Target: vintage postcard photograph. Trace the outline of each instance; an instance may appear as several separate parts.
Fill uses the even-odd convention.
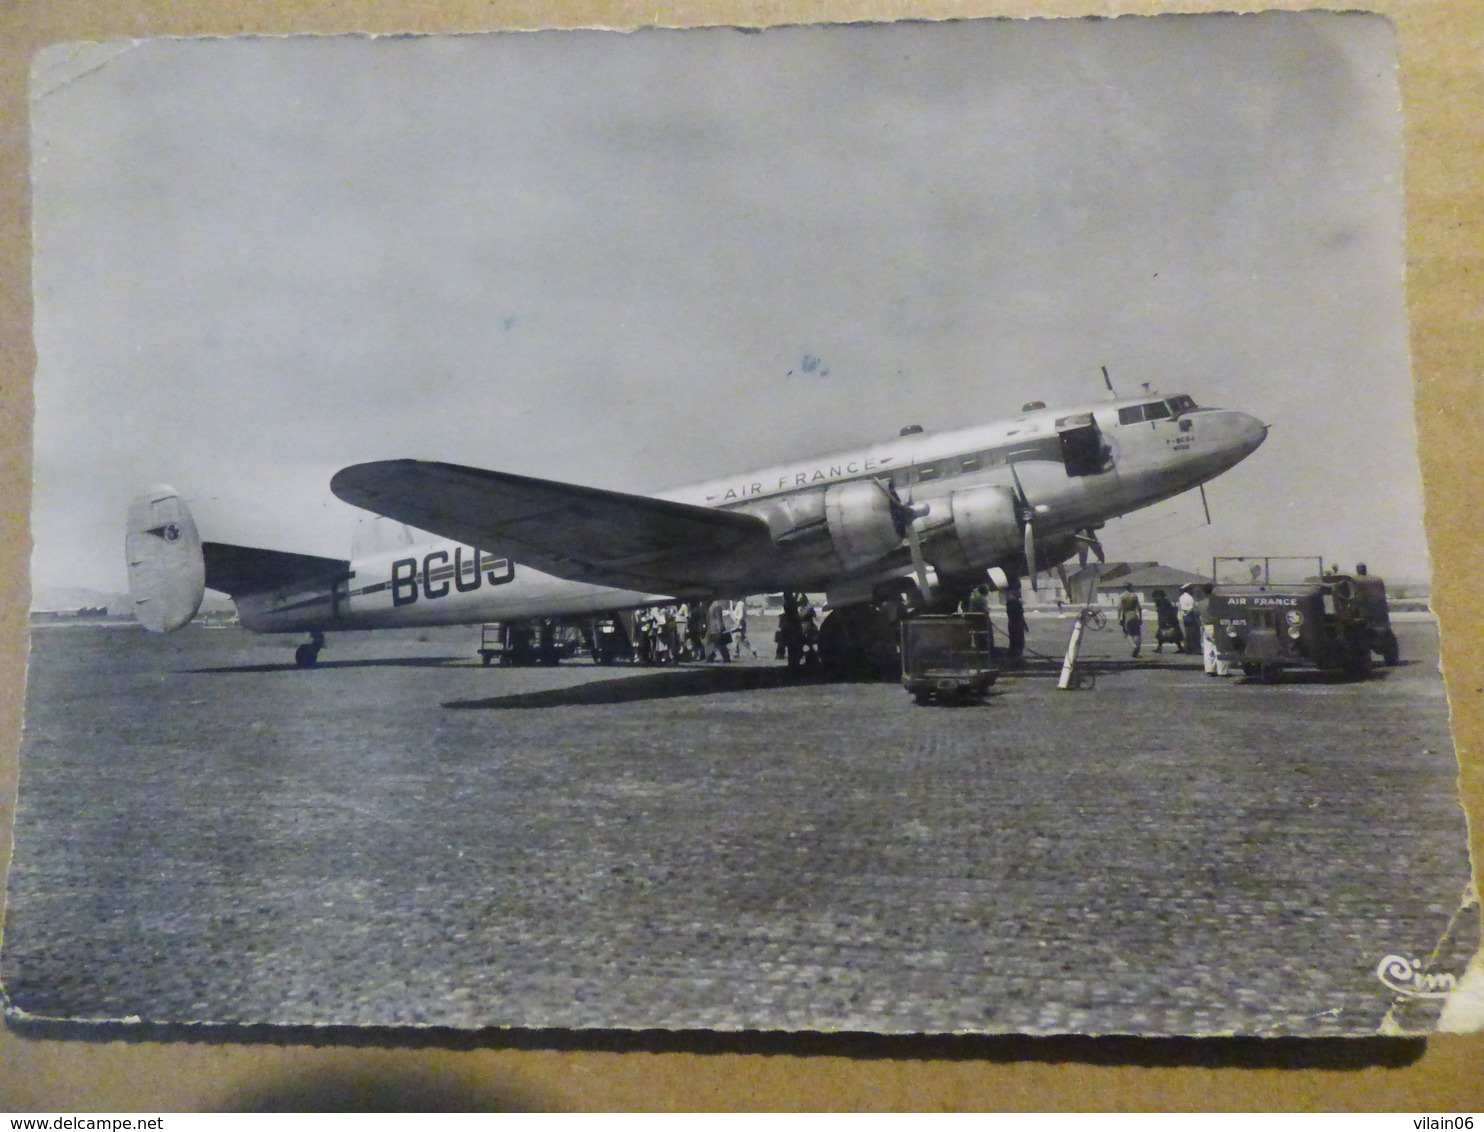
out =
[[[420,36],[178,39],[58,44],[34,57],[31,77],[36,371],[30,661],[0,975],[10,1022],[988,1034],[1355,1036],[1469,1028],[1480,930],[1431,595],[1407,340],[1400,107],[1392,26],[1368,14],[1271,14]]]

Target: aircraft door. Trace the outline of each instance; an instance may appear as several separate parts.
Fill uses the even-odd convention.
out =
[[[1113,470],[1114,464],[1112,450],[1091,413],[1084,413],[1060,419],[1057,423],[1057,430],[1060,441],[1063,461],[1068,475],[1074,477],[1097,475]]]

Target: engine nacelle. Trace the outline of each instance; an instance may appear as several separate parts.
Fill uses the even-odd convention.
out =
[[[1023,552],[1023,531],[1019,521],[1015,493],[1008,487],[990,485],[952,493],[948,501],[949,521],[934,529],[925,548],[926,557],[950,573],[977,572],[987,566],[1015,558]]]
[[[820,491],[782,496],[742,508],[766,521],[778,546],[811,552],[846,568],[866,566],[899,548],[903,540],[894,518],[892,501],[884,487],[871,479],[831,485]]]
[[[879,559],[898,547],[903,542],[893,512],[892,502],[886,490],[874,481],[856,481],[833,485],[826,490],[824,500],[827,525],[836,553],[845,564],[867,563]]]

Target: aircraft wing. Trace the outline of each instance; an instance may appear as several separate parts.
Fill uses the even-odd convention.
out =
[[[566,579],[656,593],[678,594],[725,585],[734,578],[738,552],[772,547],[768,524],[753,516],[653,498],[438,462],[394,460],[353,465],[338,472],[331,481],[332,492],[345,502]]]

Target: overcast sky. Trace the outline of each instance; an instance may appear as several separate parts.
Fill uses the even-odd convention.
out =
[[[699,31],[513,33],[460,37],[238,39],[65,46],[42,53],[33,70],[37,325],[34,585],[124,589],[122,520],[131,495],[165,481],[193,500],[204,537],[344,557],[359,515],[327,490],[336,469],[361,460],[420,456],[639,492],[891,436],[909,421],[935,430],[1009,415],[1028,399],[1066,404],[1103,398],[1102,364],[1126,394],[1144,384],[1255,413],[1274,426],[1265,446],[1208,488],[1216,525],[1205,527],[1195,495],[1108,524],[1109,555],[1201,569],[1222,553],[1321,554],[1401,578],[1426,577],[1404,314],[1400,123],[1391,27],[1377,15],[1275,14]]]

